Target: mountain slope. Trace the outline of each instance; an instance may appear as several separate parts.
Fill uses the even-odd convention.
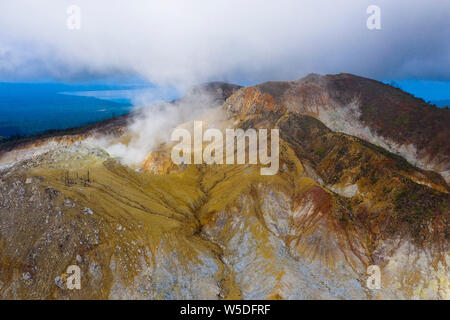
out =
[[[377,81],[348,74],[330,75],[323,76],[312,74],[304,78],[290,82],[268,82],[249,88],[241,89],[229,103],[239,114],[242,107],[233,101],[240,101],[245,104],[249,104],[257,95],[270,97],[276,105],[280,105],[293,112],[312,116],[320,120],[332,130],[347,133],[361,138],[402,156],[415,165],[427,169],[439,172],[448,182],[450,171],[450,147],[448,143],[450,139],[450,110],[433,107],[403,91]]]
[[[260,165],[174,165],[170,159],[171,144],[162,145],[134,170],[122,164],[81,136],[72,136],[72,142],[29,154],[0,172],[0,298],[13,298],[186,299],[387,299],[394,298],[449,299],[449,186],[439,173],[418,168],[399,156],[357,137],[333,130],[317,119],[317,114],[299,111],[282,100],[291,84],[271,85],[267,88],[243,88],[233,92],[219,108],[226,111],[228,118],[223,120],[228,127],[251,128],[278,128],[280,132],[280,170],[275,176],[260,176]],[[82,290],[67,290],[64,285],[67,267],[73,264],[80,266],[82,274]],[[367,268],[377,264],[381,270],[381,289],[367,289]],[[316,99],[314,89],[307,89],[304,102]],[[21,152],[26,153],[27,147],[21,145]],[[127,134],[125,126],[119,137]],[[313,105],[303,102],[304,108]]]

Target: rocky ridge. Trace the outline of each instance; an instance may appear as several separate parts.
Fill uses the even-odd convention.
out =
[[[0,297],[16,299],[126,298],[139,299],[449,299],[449,187],[444,177],[448,149],[427,146],[425,152],[415,134],[403,133],[405,140],[393,135],[388,138],[398,144],[415,143],[417,162],[423,161],[422,165],[404,159],[394,145],[384,149],[379,137],[388,137],[389,127],[382,123],[378,132],[373,125],[379,121],[364,118],[364,111],[348,117],[348,128],[339,129],[351,101],[357,101],[358,110],[365,109],[366,82],[373,86],[385,88],[384,99],[391,93],[390,87],[351,75],[323,76],[313,75],[291,83],[270,83],[248,88],[219,89],[221,84],[212,85],[213,91],[219,93],[218,106],[228,115],[222,126],[245,128],[278,128],[280,132],[280,172],[273,176],[260,176],[259,165],[174,165],[170,159],[170,145],[166,145],[151,153],[139,168],[129,168],[80,136],[57,138],[71,142],[57,144],[56,148],[32,150],[34,154],[19,158],[0,171]],[[74,264],[81,266],[82,290],[68,290],[64,284],[67,267]],[[367,268],[377,264],[381,270],[381,289],[367,289]],[[350,130],[361,125],[377,133],[374,139]],[[127,136],[124,125],[119,137]],[[440,125],[422,128],[428,132]],[[434,161],[425,162],[424,154]],[[355,88],[347,83],[359,82]]]

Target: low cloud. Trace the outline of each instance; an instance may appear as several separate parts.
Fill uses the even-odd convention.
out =
[[[381,0],[377,1],[349,0],[339,4],[334,0],[308,1],[291,0],[265,1],[210,0],[184,1],[179,0],[165,1],[76,0],[66,1],[43,0],[37,1],[16,0],[0,2],[0,81],[27,80],[46,78],[69,81],[124,75],[138,75],[160,86],[172,85],[182,88],[201,82],[212,80],[236,81],[249,83],[267,80],[295,79],[310,72],[323,73],[348,72],[376,78],[413,78],[450,79],[450,32],[449,21],[450,4],[448,0],[421,1],[399,0]],[[68,15],[65,9],[73,3],[81,8],[81,30],[69,30],[66,25]],[[367,30],[367,6],[375,4],[381,8],[381,30]]]

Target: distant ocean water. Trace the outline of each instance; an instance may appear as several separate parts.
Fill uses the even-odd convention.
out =
[[[78,87],[56,84],[32,84],[0,83],[0,137],[8,137],[14,135],[27,135],[39,133],[52,129],[63,129],[85,125],[117,116],[129,113],[132,108],[131,100],[116,95],[116,99],[99,99],[93,94],[86,96],[78,94],[78,90],[93,92],[100,90],[105,94],[109,88],[102,86],[84,86]]]

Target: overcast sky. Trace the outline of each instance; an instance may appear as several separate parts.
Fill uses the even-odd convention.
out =
[[[167,0],[124,1],[101,0],[10,0],[1,0],[0,5],[0,81],[33,81],[41,79],[52,79],[58,81],[78,81],[125,76],[137,76],[159,85],[184,86],[211,80],[222,80],[238,82],[258,82],[268,80],[292,80],[313,72],[321,74],[347,72],[379,79],[419,79],[450,80],[450,0],[318,0],[310,1],[292,0],[196,0],[189,1]],[[369,30],[366,25],[367,15],[366,10],[373,3],[381,8],[381,30]],[[67,7],[73,3],[81,8],[81,30],[69,30],[67,26]]]

